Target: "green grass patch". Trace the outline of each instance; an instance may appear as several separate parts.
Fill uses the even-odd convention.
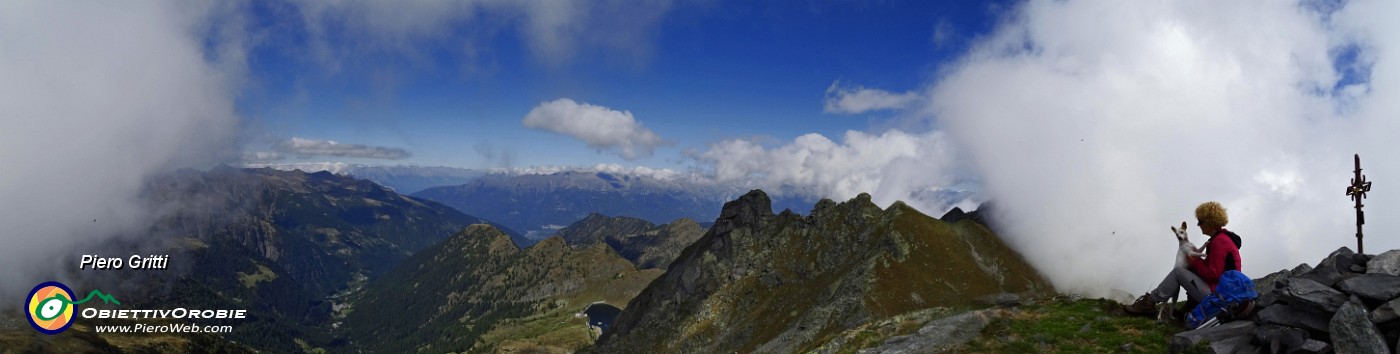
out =
[[[1120,352],[1127,344],[1129,353],[1167,353],[1171,336],[1185,329],[1175,325],[1158,323],[1153,318],[1126,316],[1119,310],[1122,304],[1106,299],[1072,299],[1058,297],[1022,307],[1008,318],[998,319],[989,325],[978,338],[956,351],[964,353],[1101,353]]]

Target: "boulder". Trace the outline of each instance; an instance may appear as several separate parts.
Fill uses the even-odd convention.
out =
[[[1350,294],[1356,295],[1362,298],[1375,301],[1388,301],[1393,299],[1400,295],[1400,276],[1384,274],[1366,274],[1342,281],[1338,287],[1341,291]]]
[[[1320,314],[1313,311],[1286,304],[1279,303],[1259,311],[1256,318],[1262,324],[1269,324],[1308,330],[1310,335],[1316,338],[1324,338],[1328,335],[1330,314]]]
[[[1291,279],[1280,295],[1281,299],[1296,306],[1304,307],[1328,313],[1337,311],[1341,304],[1347,301],[1347,296],[1341,292],[1328,286],[1309,279],[1300,277],[1295,279]]]
[[[1341,247],[1328,255],[1324,260],[1320,262],[1317,268],[1329,267],[1336,269],[1341,269],[1349,267],[1353,262],[1354,252],[1346,247]]]
[[[1299,276],[1313,270],[1313,267],[1305,263],[1301,263],[1290,271],[1292,277]]]
[[[1366,310],[1362,304],[1348,300],[1336,313],[1329,322],[1332,346],[1340,353],[1389,353],[1390,349],[1374,323],[1371,322]]]
[[[1288,270],[1281,270],[1257,279],[1253,279],[1256,293],[1261,294],[1265,294],[1270,292],[1278,286],[1286,284],[1286,279],[1292,277],[1292,273]]]
[[[1335,267],[1318,265],[1319,266],[1303,274],[1289,280],[1304,279],[1311,280],[1328,287],[1334,286],[1343,279],[1342,274]]]
[[[1215,343],[1242,337],[1245,338],[1244,343],[1247,343],[1249,338],[1253,336],[1256,325],[1253,321],[1234,321],[1225,324],[1178,333],[1171,340],[1170,349],[1172,353],[1180,353],[1201,342],[1206,342]]]
[[[1366,263],[1366,274],[1382,274],[1400,276],[1400,250],[1390,250],[1373,257]]]
[[[1302,348],[1305,342],[1309,339],[1307,331],[1301,329],[1274,325],[1264,325],[1259,327],[1255,330],[1254,335],[1258,342],[1263,346],[1269,349],[1269,353],[1285,353]]]

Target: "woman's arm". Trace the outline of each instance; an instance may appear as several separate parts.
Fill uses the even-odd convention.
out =
[[[1219,235],[1211,238],[1206,245],[1207,251],[1205,261],[1190,260],[1193,271],[1204,280],[1210,283],[1216,283],[1225,269],[1225,260],[1228,250],[1223,243],[1233,241],[1225,240],[1217,240]]]

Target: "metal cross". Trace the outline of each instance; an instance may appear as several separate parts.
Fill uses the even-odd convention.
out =
[[[1366,193],[1371,190],[1372,182],[1366,181],[1365,177],[1361,173],[1362,170],[1360,166],[1359,154],[1354,155],[1355,165],[1354,177],[1351,182],[1351,185],[1347,187],[1346,195],[1351,197],[1355,202],[1355,207],[1357,215],[1357,232],[1356,234],[1358,245],[1357,253],[1364,254],[1364,250],[1362,242],[1363,235],[1362,232],[1362,226],[1364,223],[1364,216],[1362,200],[1366,197]]]

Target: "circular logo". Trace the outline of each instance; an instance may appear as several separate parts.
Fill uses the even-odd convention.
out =
[[[72,304],[74,296],[70,288],[58,282],[50,281],[37,285],[30,293],[26,301],[27,318],[30,324],[37,330],[43,333],[52,335],[62,332],[72,326],[76,306]]]

